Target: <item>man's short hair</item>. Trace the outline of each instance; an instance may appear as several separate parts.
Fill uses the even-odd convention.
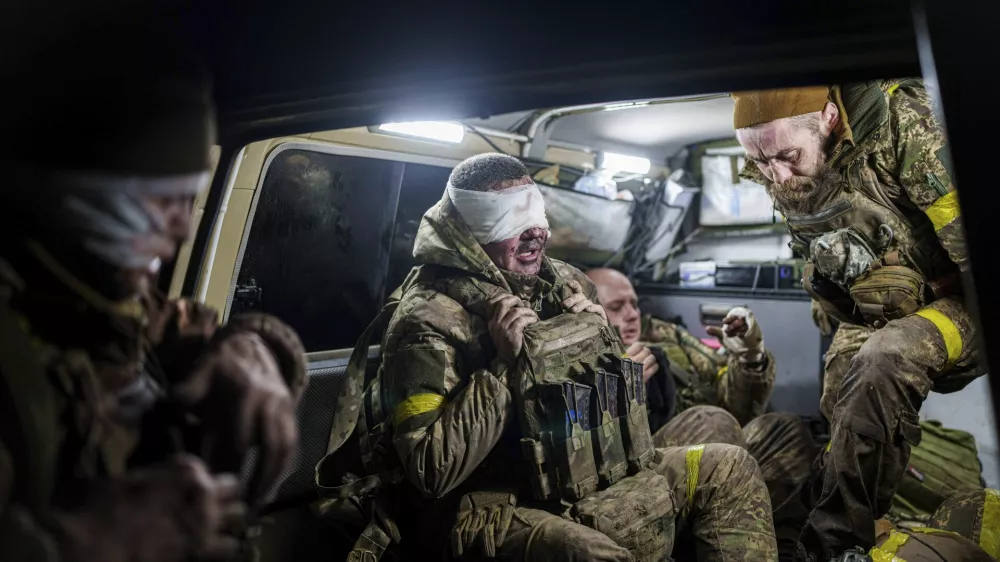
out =
[[[522,162],[513,156],[497,153],[485,153],[468,158],[456,166],[451,173],[448,182],[456,189],[475,191],[489,191],[494,186],[502,182],[519,179],[530,174]]]

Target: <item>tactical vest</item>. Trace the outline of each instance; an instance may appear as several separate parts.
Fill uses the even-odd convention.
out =
[[[581,523],[602,531],[642,560],[659,560],[670,551],[673,535],[670,492],[665,478],[648,470],[655,457],[646,411],[642,365],[627,358],[622,342],[597,314],[561,314],[525,327],[523,351],[509,373],[521,437],[520,441],[534,500],[572,507],[566,514]],[[337,486],[332,450],[317,467],[317,482],[323,495],[337,497],[366,496],[387,483],[401,480],[401,471],[391,443],[391,415],[385,405],[379,376],[367,382],[355,429],[366,476]],[[432,281],[437,290],[450,296],[472,314],[488,319],[488,300],[502,288],[464,275],[436,279],[439,269],[423,267],[414,271],[359,342],[352,357],[352,369],[363,372],[373,328],[390,318],[400,297],[420,281]],[[388,535],[368,528],[369,540],[376,536],[383,549],[389,545]],[[342,431],[331,433],[331,443],[346,439]]]
[[[842,96],[851,121],[856,145],[836,158],[833,168],[841,173],[839,191],[819,210],[808,215],[784,214],[792,239],[790,247],[808,259],[803,280],[806,289],[826,312],[842,321],[878,328],[891,320],[907,316],[933,301],[954,291],[958,280],[957,269],[937,240],[930,220],[906,199],[892,200],[874,172],[876,155],[880,140],[892,134],[889,119],[889,94],[875,84],[845,87]]]
[[[532,490],[537,500],[561,499],[573,503],[648,466],[654,454],[645,406],[645,390],[641,365],[625,357],[623,345],[599,316],[592,314],[563,314],[526,327],[524,352],[512,380],[522,437],[522,449],[530,468]]]

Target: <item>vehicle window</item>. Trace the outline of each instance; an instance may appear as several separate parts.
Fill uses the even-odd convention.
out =
[[[273,314],[291,325],[300,335],[308,352],[353,347],[358,336],[377,313],[385,296],[390,246],[404,164],[387,160],[330,154],[300,149],[287,149],[277,154],[265,172],[249,236],[246,240],[231,309],[232,314],[251,309]]]
[[[441,199],[452,168],[422,164],[405,164],[400,192],[398,210],[396,214],[391,257],[389,267],[387,290],[391,292],[402,283],[415,263],[412,254],[415,237],[423,214]]]

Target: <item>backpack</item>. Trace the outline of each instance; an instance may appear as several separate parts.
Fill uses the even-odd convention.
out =
[[[930,420],[921,422],[922,438],[918,446],[912,447],[909,463],[900,481],[889,512],[888,517],[896,523],[916,522],[923,523],[929,521],[935,510],[950,496],[957,491],[970,487],[981,488],[984,484],[981,474],[981,465],[974,436],[965,431],[943,427],[939,421]]]

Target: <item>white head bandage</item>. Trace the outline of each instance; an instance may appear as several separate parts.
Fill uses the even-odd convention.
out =
[[[48,239],[71,240],[81,244],[83,248],[111,264],[122,268],[153,269],[159,268],[159,258],[138,246],[136,240],[144,236],[163,233],[167,227],[165,216],[147,201],[148,197],[162,196],[193,197],[207,185],[210,178],[208,172],[157,177],[131,176],[90,172],[62,172],[40,177],[42,185],[32,190],[25,190],[21,196],[21,208],[46,235]]]
[[[484,192],[458,189],[448,183],[447,190],[449,197],[478,242],[482,245],[514,238],[531,228],[548,229],[549,224],[546,218],[543,197],[535,183],[517,186],[505,190]]]

